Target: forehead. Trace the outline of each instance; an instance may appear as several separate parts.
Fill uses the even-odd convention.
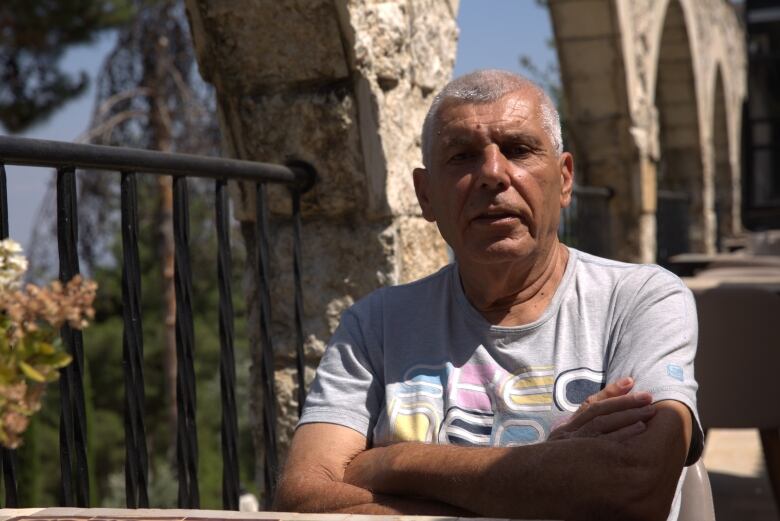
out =
[[[543,134],[540,116],[540,102],[538,93],[528,89],[510,93],[495,101],[483,103],[473,103],[456,100],[448,100],[443,103],[438,116],[434,143],[446,146],[457,135],[505,133],[515,134],[520,133],[532,135]]]

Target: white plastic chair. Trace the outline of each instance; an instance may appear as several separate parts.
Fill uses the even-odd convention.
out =
[[[680,510],[678,521],[715,521],[715,516],[714,507],[710,483],[706,469],[701,458],[697,463],[689,467],[683,483]]]

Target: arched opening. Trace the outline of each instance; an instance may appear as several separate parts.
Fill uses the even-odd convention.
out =
[[[660,158],[657,166],[656,257],[658,263],[664,264],[670,256],[687,251],[707,251],[707,230],[705,216],[702,163],[694,73],[688,33],[682,8],[678,0],[671,0],[668,5],[661,37],[655,98],[659,119]]]
[[[715,199],[716,229],[716,246],[719,251],[724,247],[724,239],[733,236],[737,233],[735,222],[739,209],[735,203],[736,188],[734,182],[730,160],[728,130],[728,124],[726,114],[726,103],[721,69],[718,69],[715,82],[715,91],[713,113],[713,139],[714,161]]]

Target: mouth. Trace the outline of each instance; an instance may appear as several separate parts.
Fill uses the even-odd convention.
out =
[[[524,216],[520,212],[510,209],[492,209],[481,213],[472,219],[472,222],[479,224],[490,225],[513,225],[519,222],[525,224]]]

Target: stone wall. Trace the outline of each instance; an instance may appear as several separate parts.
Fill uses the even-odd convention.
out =
[[[307,161],[318,171],[318,182],[303,198],[303,267],[305,347],[308,365],[307,382],[345,308],[377,287],[413,280],[432,272],[447,262],[446,248],[434,226],[420,217],[410,171],[420,164],[420,129],[433,94],[450,79],[457,41],[457,0],[287,0],[283,2],[250,0],[186,0],[201,72],[216,88],[226,156],[270,162]],[[285,188],[270,187],[268,200],[272,218],[271,253],[273,316],[281,441],[283,452],[297,419],[293,362],[294,350],[291,253],[290,200]],[[236,216],[240,220],[251,259],[253,247],[254,187],[237,184],[231,187]],[[256,447],[263,447],[260,397],[253,391],[251,409]],[[251,324],[259,324],[254,290],[256,282],[249,271],[246,283]],[[260,353],[254,352],[251,379],[258,390]],[[249,331],[256,341],[259,330]]]

